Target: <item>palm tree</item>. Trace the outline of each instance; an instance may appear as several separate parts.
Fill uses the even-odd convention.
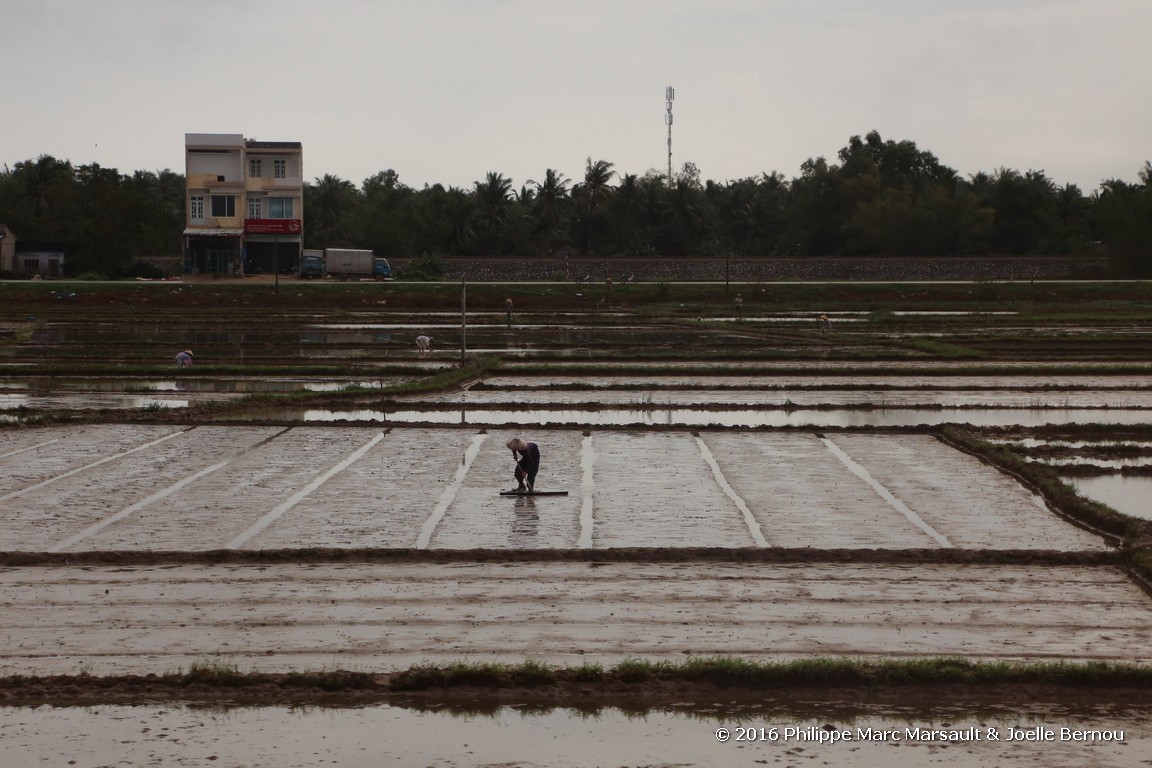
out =
[[[610,216],[614,224],[614,231],[618,233],[629,254],[639,255],[648,251],[651,245],[652,234],[649,228],[649,199],[642,179],[637,174],[626,174],[619,177],[620,182],[613,196]]]
[[[473,237],[474,203],[472,195],[466,190],[456,187],[445,188],[438,183],[417,193],[419,204],[416,208],[422,233],[418,247],[423,251],[456,255],[461,254]]]
[[[1101,182],[1099,189],[1094,195],[1093,217],[1100,239],[1106,246],[1114,275],[1124,277],[1146,277],[1152,273],[1152,190],[1141,184],[1131,184],[1118,179],[1109,179]]]
[[[478,181],[474,183],[473,197],[475,202],[475,232],[481,239],[481,247],[490,252],[495,252],[504,248],[503,237],[512,219],[512,181],[497,172],[488,172],[483,182]]]
[[[358,206],[359,193],[352,183],[337,176],[326,174],[314,183],[305,186],[305,209],[309,215],[309,225],[305,232],[309,242],[328,246],[339,245],[352,245],[350,229],[350,216]]]
[[[574,196],[580,203],[585,219],[587,238],[587,251],[592,252],[592,238],[593,220],[612,197],[614,190],[609,186],[612,176],[616,174],[613,170],[614,164],[605,160],[594,161],[589,157],[586,162],[586,168],[584,182],[578,185],[574,191]]]
[[[75,173],[70,163],[66,161],[62,162],[50,155],[41,155],[35,162],[29,161],[17,162],[12,175],[17,178],[22,188],[22,196],[30,201],[34,215],[38,218],[50,212],[54,206],[55,199],[60,192],[63,184],[73,179]]]
[[[553,169],[547,169],[542,182],[528,181],[536,189],[531,201],[531,208],[536,236],[545,241],[552,241],[563,238],[567,230],[570,199],[568,188],[570,181]]]
[[[706,205],[700,192],[689,179],[678,179],[668,192],[661,212],[666,222],[676,250],[685,251],[690,249],[700,236],[703,230],[706,216]]]

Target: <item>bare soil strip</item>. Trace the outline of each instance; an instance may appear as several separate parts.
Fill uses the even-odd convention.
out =
[[[973,565],[782,564],[753,568],[741,563],[507,563],[458,562],[437,564],[295,564],[22,568],[0,571],[0,601],[5,605],[5,631],[0,641],[0,674],[48,675],[85,672],[97,675],[175,671],[206,660],[232,664],[245,671],[348,669],[380,671],[411,666],[434,656],[439,661],[483,659],[515,663],[530,658],[553,664],[616,663],[627,658],[678,659],[690,654],[766,659],[846,655],[886,658],[950,655],[979,659],[1067,659],[1148,662],[1152,645],[1152,603],[1121,571],[1112,568]]]
[[[30,551],[0,551],[0,567],[82,566],[161,566],[222,564],[245,565],[282,564],[399,564],[580,562],[585,563],[688,563],[693,562],[763,564],[820,563],[893,564],[944,564],[1124,566],[1126,554],[1113,549],[1081,551],[1024,549],[1008,550],[850,548],[836,549],[777,547],[760,548],[696,547],[653,548],[635,547],[595,549],[512,549],[504,548],[480,549],[350,548],[345,547],[296,549],[140,550],[56,552]]]

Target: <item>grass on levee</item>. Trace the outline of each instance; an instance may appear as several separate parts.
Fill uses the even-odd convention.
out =
[[[681,663],[630,658],[608,667],[592,663],[575,666],[557,666],[531,659],[515,664],[488,662],[425,663],[387,674],[339,669],[277,673],[244,672],[234,663],[198,660],[187,670],[141,676],[97,676],[86,673],[47,677],[20,675],[0,677],[0,700],[23,689],[37,689],[50,699],[54,690],[66,695],[121,686],[175,692],[187,688],[232,690],[272,685],[281,689],[335,692],[373,691],[382,694],[428,692],[450,693],[454,689],[481,689],[489,691],[576,687],[583,693],[622,693],[654,684],[711,685],[728,689],[759,690],[810,688],[946,685],[986,686],[1007,684],[1094,689],[1152,689],[1152,667],[1135,664],[1100,662],[1035,662],[979,661],[948,657],[883,660],[871,660],[848,657],[802,659],[779,662],[717,657],[691,657]]]
[[[817,658],[778,662],[755,661],[729,657],[695,657],[679,663],[629,658],[607,669],[595,663],[576,667],[553,667],[529,660],[517,665],[485,663],[420,664],[391,677],[391,689],[398,691],[441,689],[463,686],[501,688],[578,683],[635,684],[654,682],[686,682],[750,688],[899,685],[1028,683],[1052,685],[1152,687],[1152,668],[1126,664],[1050,662],[1025,663],[972,661],[958,658],[933,658],[871,661],[851,658]]]

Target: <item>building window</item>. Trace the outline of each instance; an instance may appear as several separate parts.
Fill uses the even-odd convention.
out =
[[[276,219],[289,219],[293,218],[293,198],[287,197],[269,197],[268,202],[269,218]]]
[[[258,159],[249,159],[249,176],[253,178],[260,178],[262,175],[262,160]]]
[[[39,258],[26,258],[23,263],[26,271],[39,271]]]
[[[194,196],[190,198],[190,219],[199,221],[204,219],[204,197],[200,196]]]
[[[287,177],[287,165],[286,160],[278,159],[274,161],[274,177],[278,179],[283,179]]]
[[[236,217],[236,212],[235,205],[236,197],[231,195],[213,195],[211,198],[211,211],[213,217]]]
[[[263,219],[263,198],[259,197],[248,197],[248,219]]]

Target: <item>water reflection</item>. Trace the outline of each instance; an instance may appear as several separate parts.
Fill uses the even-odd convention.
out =
[[[513,546],[529,548],[533,546],[539,532],[539,516],[536,506],[536,499],[529,496],[518,496],[513,499],[514,520],[510,542]]]
[[[497,409],[409,410],[385,411],[369,409],[344,411],[320,409],[304,410],[278,410],[261,416],[292,421],[318,422],[357,421],[492,426],[510,424],[610,426],[745,427],[905,427],[968,424],[975,426],[1037,426],[1051,424],[1093,424],[1104,423],[1128,425],[1152,423],[1152,410],[1094,409],[984,409],[978,408],[956,409],[810,409],[716,410],[653,407],[642,409],[561,409],[505,410]]]
[[[1075,486],[1081,495],[1107,505],[1119,512],[1135,517],[1152,520],[1152,477],[1123,475],[1116,474],[1086,477],[1064,477],[1065,481]]]
[[[687,768],[768,763],[863,768],[903,768],[937,762],[958,768],[1010,764],[1067,765],[1138,765],[1152,730],[1152,714],[1140,705],[1000,704],[994,701],[967,706],[907,703],[875,705],[828,701],[826,696],[797,694],[791,701],[772,698],[759,705],[687,704],[668,709],[534,706],[475,706],[461,709],[426,704],[422,709],[385,705],[345,708],[159,706],[11,707],[0,709],[0,733],[5,733],[5,768],[18,768],[83,761],[83,765],[196,765],[220,759],[226,765],[273,765],[286,768],[331,764],[352,768],[375,768],[380,765],[478,766],[550,766],[554,767],[673,765]],[[1102,732],[1096,739],[1009,742],[1010,735],[1024,730],[1069,728]],[[930,731],[974,734],[964,741],[926,738]],[[849,734],[833,743],[827,735],[833,732]]]
[[[35,396],[17,393],[0,393],[0,410],[31,409],[41,410],[64,409],[109,409],[118,410],[172,408],[187,408],[190,402],[185,399],[170,399],[138,395],[102,393],[91,393],[81,396],[57,395]]]
[[[1071,456],[1067,457],[1028,457],[1028,461],[1056,467],[1090,467],[1102,469],[1122,469],[1126,467],[1145,467],[1152,466],[1152,456],[1132,457],[1109,459],[1081,456]]]
[[[329,379],[228,379],[224,378],[130,379],[86,377],[82,379],[59,377],[48,379],[41,378],[0,380],[0,389],[25,390],[38,395],[75,391],[137,394],[155,391],[193,391],[197,393],[275,393],[279,391],[337,391],[350,387],[378,387],[383,383],[394,383],[404,380],[400,377],[389,377],[367,380]]]
[[[37,378],[0,380],[0,408],[28,407],[33,408],[59,407],[64,408],[132,408],[147,407],[157,401],[161,407],[185,407],[188,402],[156,397],[166,393],[217,394],[281,393],[306,391],[317,392],[333,392],[351,388],[371,389],[406,381],[405,377],[389,376],[372,379],[367,379],[211,378],[138,379],[89,377],[85,378],[69,377]]]
[[[132,337],[138,348],[209,348],[214,359],[263,355],[272,349],[276,355],[300,356],[317,354],[316,346],[335,345],[346,347],[408,346],[420,332],[428,332],[443,343],[459,346],[460,324],[429,319],[423,322],[314,324],[301,329],[254,328],[246,330],[198,330],[176,329],[143,337]],[[531,332],[534,343],[588,344],[651,341],[658,342],[677,341],[684,334],[680,329],[666,324],[593,326],[562,323],[514,323],[514,333]],[[60,346],[112,347],[124,344],[126,336],[123,326],[113,324],[62,323],[45,325],[32,331],[30,352],[35,349],[45,356],[57,356]],[[502,317],[491,322],[469,321],[467,336],[489,346],[509,337],[509,328]]]

